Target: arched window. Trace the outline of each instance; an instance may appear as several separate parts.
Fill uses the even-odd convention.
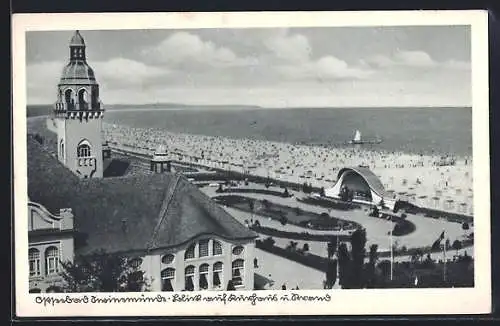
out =
[[[80,109],[86,110],[89,107],[87,106],[88,100],[88,94],[86,90],[84,89],[80,89],[78,92],[78,102],[80,106]]]
[[[200,289],[208,289],[208,281],[209,265],[207,264],[201,264],[199,268],[199,285]]]
[[[172,283],[175,278],[175,269],[173,268],[167,268],[161,271],[162,287],[162,291],[174,291]]]
[[[233,284],[234,286],[238,286],[243,285],[244,267],[244,260],[242,259],[238,259],[232,262],[232,278]]]
[[[195,267],[191,265],[185,268],[185,290],[189,291],[193,291],[194,289],[194,281]]]
[[[173,254],[167,254],[163,256],[161,260],[163,264],[171,264],[173,261],[175,257]]]
[[[70,104],[72,103],[73,94],[72,89],[66,89],[64,93],[65,103],[69,105]]]
[[[59,272],[59,251],[57,247],[52,246],[47,248],[45,252],[46,272],[47,275],[55,274]]]
[[[213,250],[213,255],[222,255],[222,246],[220,242],[216,240],[213,240],[213,246],[212,244]]]
[[[196,258],[195,257],[195,244],[192,244],[186,249],[185,254],[185,260],[190,259]]]
[[[238,255],[242,254],[243,250],[244,250],[243,246],[237,245],[239,246],[235,246],[232,250],[233,255]]]
[[[218,287],[221,286],[223,279],[222,281],[223,269],[223,263],[221,262],[216,262],[213,266],[213,285],[214,287]]]
[[[77,148],[77,156],[80,157],[90,157],[91,155],[91,148],[90,143],[86,140],[82,140],[79,144]]]
[[[63,160],[64,158],[64,142],[61,138],[60,145],[60,154],[61,152],[60,156]]]
[[[41,274],[40,259],[40,253],[38,249],[32,248],[30,249],[29,250],[29,266],[30,276],[40,276]]]
[[[204,239],[199,242],[199,257],[205,257],[209,255],[209,241],[208,239]]]

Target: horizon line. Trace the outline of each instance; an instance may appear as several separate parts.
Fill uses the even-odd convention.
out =
[[[111,103],[103,105],[105,106],[160,106],[165,105],[174,106],[176,105],[187,108],[200,107],[247,107],[263,109],[316,109],[314,108],[323,109],[327,108],[338,109],[345,109],[354,108],[363,109],[396,108],[411,108],[420,109],[443,108],[472,108],[472,104],[466,105],[423,105],[419,106],[413,105],[393,106],[387,105],[363,106],[286,106],[282,107],[276,106],[264,106],[248,104],[192,104],[178,103],[164,102],[162,103],[135,103],[131,104],[123,103]],[[55,103],[48,103],[42,104],[26,104],[27,107],[34,106],[53,106]]]

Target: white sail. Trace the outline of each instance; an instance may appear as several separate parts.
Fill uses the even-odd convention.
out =
[[[354,138],[353,140],[358,142],[361,141],[361,134],[359,130],[356,130],[355,133]]]

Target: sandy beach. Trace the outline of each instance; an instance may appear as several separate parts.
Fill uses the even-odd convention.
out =
[[[104,137],[113,146],[131,149],[150,155],[160,145],[165,145],[173,159],[262,176],[286,181],[302,183],[306,182],[318,187],[328,188],[334,186],[339,170],[344,167],[363,165],[369,167],[380,178],[386,189],[396,197],[407,200],[421,206],[470,215],[473,211],[472,178],[472,157],[447,157],[405,153],[375,151],[360,147],[337,147],[298,145],[284,143],[246,139],[237,139],[169,132],[164,130],[140,128],[104,123]]]

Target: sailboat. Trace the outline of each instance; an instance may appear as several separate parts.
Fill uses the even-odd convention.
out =
[[[349,141],[349,144],[378,144],[382,142],[383,141],[379,138],[372,140],[362,140],[361,132],[359,130],[355,130],[354,136],[352,140]]]

